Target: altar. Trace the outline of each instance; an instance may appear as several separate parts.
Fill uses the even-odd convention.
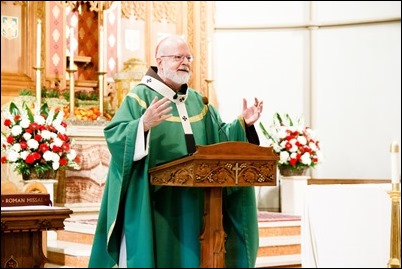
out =
[[[66,170],[64,174],[60,175],[57,185],[56,205],[69,207],[76,213],[84,211],[97,213],[99,209],[111,157],[103,134],[103,130],[107,122],[96,121],[85,125],[70,124],[68,130],[68,134],[73,140],[72,146],[80,157],[79,165],[81,169],[75,170]]]
[[[304,212],[302,219],[302,266],[306,268],[386,268],[390,255],[391,200],[388,193],[391,188],[391,184],[345,184],[307,185]]]

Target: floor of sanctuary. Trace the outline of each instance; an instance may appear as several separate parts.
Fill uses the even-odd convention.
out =
[[[301,217],[297,216],[275,212],[259,211],[258,214],[260,240],[256,268],[301,268]],[[45,266],[48,268],[87,268],[97,220],[93,217],[70,218],[65,220],[65,230],[53,231],[48,231],[47,242],[47,256],[50,262]]]

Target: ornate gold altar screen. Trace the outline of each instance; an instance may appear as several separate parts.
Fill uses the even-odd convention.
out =
[[[94,13],[90,29],[88,22],[78,20],[79,27],[75,29],[74,54],[77,57],[73,60],[80,66],[80,72],[75,73],[75,86],[80,88],[97,87],[97,80],[105,85],[105,75],[109,84],[113,77],[121,68],[124,62],[134,57],[140,59],[148,65],[154,64],[154,54],[156,45],[161,38],[168,34],[176,34],[185,36],[190,46],[195,60],[192,65],[192,74],[190,85],[207,97],[208,89],[206,79],[212,80],[212,48],[213,41],[212,37],[214,21],[214,1],[2,1],[1,14],[10,20],[7,38],[2,38],[2,54],[1,105],[5,104],[18,95],[21,89],[35,89],[35,85],[43,85],[50,89],[57,81],[61,88],[68,88],[69,80],[65,74],[70,70],[76,70],[68,66],[67,60],[70,55],[68,41],[68,29],[71,25],[70,14],[75,14],[78,19],[88,18],[84,14]],[[100,35],[100,25],[104,30],[103,42],[104,47],[97,49],[98,35]],[[98,50],[105,52],[104,58],[99,61],[105,64],[99,70],[95,70],[98,63]],[[91,12],[84,12],[84,6],[88,6]],[[39,19],[41,23],[41,28],[37,27]],[[66,10],[72,10],[67,15]],[[138,32],[138,37],[132,35]],[[15,24],[15,28],[10,27]]]
[[[149,171],[151,184],[156,185],[191,187],[200,187],[205,188],[204,221],[204,229],[200,235],[201,251],[201,257],[200,268],[221,268],[225,267],[225,250],[224,246],[226,234],[223,228],[222,219],[222,188],[226,187],[275,186],[277,181],[276,176],[276,169],[277,156],[274,155],[271,147],[263,147],[244,142],[225,142],[206,146],[197,146],[197,150],[194,154],[150,169]]]

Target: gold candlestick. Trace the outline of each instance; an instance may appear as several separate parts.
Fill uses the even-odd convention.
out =
[[[77,69],[67,69],[67,71],[69,74],[69,81],[70,104],[70,114],[69,119],[71,120],[75,119],[74,107],[75,97],[75,90],[74,88],[75,84],[75,80],[74,73],[77,72]]]
[[[32,68],[35,70],[36,80],[36,99],[37,103],[36,103],[38,111],[40,110],[41,106],[41,73],[44,68],[44,67],[37,66]]]
[[[401,227],[400,204],[401,195],[400,188],[400,183],[392,183],[392,189],[389,193],[391,200],[392,204],[391,211],[391,222],[390,245],[390,258],[388,262],[388,268],[401,268]]]
[[[105,121],[107,120],[105,116],[104,115],[104,99],[105,83],[106,73],[108,72],[102,71],[98,71],[99,81],[99,106],[100,116],[96,119],[100,121]]]

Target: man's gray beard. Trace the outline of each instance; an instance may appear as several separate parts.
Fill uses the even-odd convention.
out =
[[[177,84],[184,84],[188,83],[190,75],[191,74],[187,73],[183,75],[181,75],[176,72],[172,72],[166,71],[164,75],[165,75],[166,79],[167,78],[173,82]]]

